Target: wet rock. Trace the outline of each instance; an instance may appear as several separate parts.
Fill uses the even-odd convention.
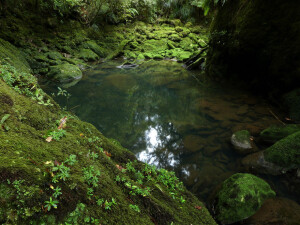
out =
[[[278,166],[273,163],[266,161],[264,157],[263,151],[252,154],[251,154],[242,159],[242,165],[246,167],[249,170],[254,171],[258,173],[264,174],[279,175],[284,173],[287,171],[282,167]]]
[[[262,131],[260,134],[261,139],[265,142],[272,143],[274,143],[290,135],[299,131],[300,131],[300,125],[292,124],[287,124],[289,125],[281,126],[276,126],[274,125]]]
[[[47,75],[47,76],[52,79],[59,82],[68,82],[82,78],[82,73],[79,67],[78,66],[67,63],[66,63],[55,66],[51,66]]]
[[[265,181],[253,175],[245,173],[237,173],[232,176],[223,182],[222,186],[216,197],[216,202],[215,206],[216,212],[216,216],[217,220],[224,224],[228,224],[237,222],[247,218],[255,214],[256,212],[261,206],[266,199],[270,198],[275,196],[275,193]]]
[[[135,68],[139,66],[136,64],[129,63],[125,63],[119,66],[116,67],[122,69],[126,69]]]
[[[298,121],[300,121],[300,89],[296,89],[284,95],[283,98],[284,105],[288,108],[290,118],[293,120]]]
[[[249,131],[245,130],[241,130],[234,133],[231,138],[231,142],[237,152],[237,153],[245,155],[246,154],[256,151],[256,148],[251,138]]]
[[[294,225],[299,224],[300,218],[300,206],[296,202],[289,199],[283,198],[273,198],[265,200],[265,201],[262,206],[254,215],[247,219],[243,221],[242,225]]]
[[[279,166],[289,169],[295,168],[299,168],[300,166],[300,131],[299,131],[284,138],[277,142],[273,145],[268,148],[264,151],[265,160],[271,162]]]

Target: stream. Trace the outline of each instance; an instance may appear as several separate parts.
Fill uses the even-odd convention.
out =
[[[147,61],[135,68],[117,68],[123,61],[113,61],[100,64],[91,70],[86,71],[82,79],[77,84],[66,89],[72,96],[67,100],[61,96],[54,99],[62,106],[66,106],[82,120],[92,123],[107,137],[116,139],[125,147],[134,153],[138,159],[144,162],[175,171],[177,176],[182,180],[189,190],[198,196],[201,200],[206,201],[214,188],[223,181],[236,172],[245,172],[240,162],[243,156],[238,155],[229,141],[233,132],[244,129],[248,130],[255,136],[263,129],[278,122],[271,113],[272,108],[267,102],[244,91],[236,90],[232,87],[214,83],[203,77],[200,81],[195,75],[200,71],[186,71],[182,65],[176,62],[164,60],[165,61]],[[262,176],[280,196],[291,197],[287,188],[280,180],[271,176]],[[42,86],[47,93],[57,92],[57,86],[48,84]]]

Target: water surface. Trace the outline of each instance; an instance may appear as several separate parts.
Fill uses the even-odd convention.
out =
[[[270,113],[271,108],[264,100],[256,98],[245,92],[235,90],[231,87],[214,84],[204,79],[195,78],[198,72],[191,72],[184,69],[181,64],[170,61],[148,61],[135,68],[127,69],[116,68],[121,64],[120,60],[101,64],[92,70],[85,73],[83,78],[78,84],[67,89],[72,95],[68,102],[68,108],[82,119],[95,125],[105,136],[116,139],[124,146],[136,154],[137,158],[143,161],[160,167],[174,170],[188,188],[205,201],[214,187],[234,173],[240,171],[240,156],[235,153],[230,143],[230,138],[233,132],[244,129],[251,131],[253,135],[257,135],[263,128],[279,122]],[[67,104],[65,99],[59,98],[57,100],[62,106]]]

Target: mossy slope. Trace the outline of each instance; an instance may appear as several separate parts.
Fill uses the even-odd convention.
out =
[[[29,98],[18,93],[0,78],[0,117],[1,121],[0,134],[0,224],[66,224],[90,224],[94,223],[109,224],[154,224],[216,224],[200,201],[187,191],[177,179],[167,171],[155,169],[139,162],[134,162],[135,156],[115,141],[105,138],[93,125],[83,122],[60,109],[51,99],[52,106],[38,104],[37,100]],[[49,131],[57,131],[58,121],[66,115],[68,119],[65,128],[66,134],[58,141],[45,142],[45,138],[49,135]],[[46,201],[51,201],[50,197],[58,201],[57,206],[47,210]],[[71,155],[75,155],[77,162],[70,164],[67,160]],[[61,188],[61,193],[58,197],[54,195],[54,189]],[[91,178],[83,171],[91,168]],[[65,165],[62,170],[55,170],[61,165]],[[135,211],[130,205],[139,207]],[[112,205],[112,198],[117,203]],[[3,119],[6,114],[8,118]],[[90,179],[94,179],[92,184]]]

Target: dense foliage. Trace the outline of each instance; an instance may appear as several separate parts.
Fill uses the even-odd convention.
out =
[[[77,19],[86,24],[90,24],[95,22],[122,23],[127,23],[137,20],[149,22],[153,22],[158,18],[166,17],[171,19],[178,18],[184,21],[193,21],[204,14],[207,15],[209,9],[220,2],[224,3],[226,0],[24,0],[16,0],[12,1],[4,0],[0,0],[0,13],[11,9],[28,7],[31,11],[34,9],[41,12],[56,16],[62,19],[65,18],[72,18]]]

